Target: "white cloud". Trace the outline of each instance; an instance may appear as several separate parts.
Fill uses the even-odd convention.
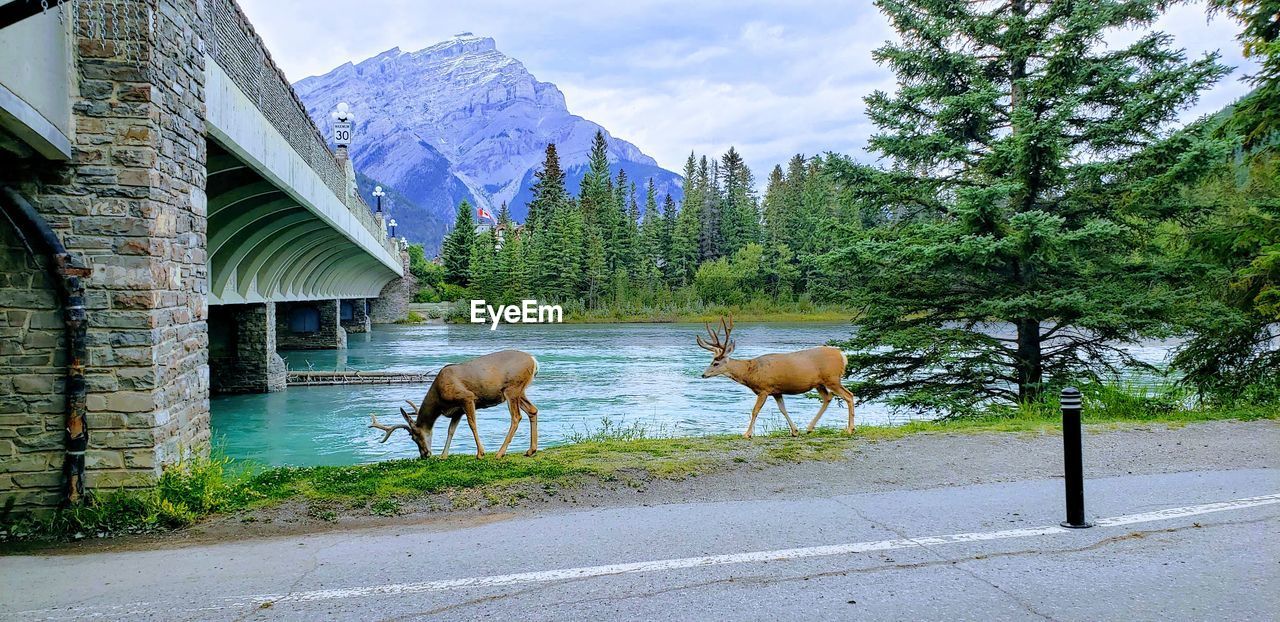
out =
[[[656,158],[663,166],[679,171],[690,150],[716,155],[734,144],[744,155],[759,179],[796,152],[811,154],[832,150],[869,158],[859,152],[874,129],[863,116],[863,97],[876,89],[893,89],[893,75],[873,62],[870,52],[894,35],[885,20],[866,0],[794,0],[780,5],[762,0],[708,0],[692,3],[663,0],[633,0],[623,3],[585,3],[557,0],[532,3],[500,0],[424,4],[413,0],[364,0],[353,15],[350,3],[333,0],[240,0],[277,60],[293,80],[324,72],[344,62],[366,58],[394,46],[413,51],[465,30],[496,38],[499,49],[522,61],[537,78],[556,83],[565,93],[571,111],[601,124]],[[1156,24],[1193,56],[1220,48],[1226,64],[1243,65],[1235,40],[1236,24],[1225,19],[1206,20],[1202,4],[1177,5]],[[1206,93],[1187,119],[1222,107],[1246,91],[1237,73]],[[1119,43],[1132,34],[1118,33],[1109,39]]]

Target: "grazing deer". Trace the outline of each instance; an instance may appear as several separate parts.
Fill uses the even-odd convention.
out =
[[[523,411],[530,417],[531,441],[526,457],[536,453],[538,440],[537,425],[538,410],[524,394],[537,372],[537,361],[533,356],[521,351],[507,350],[486,355],[460,363],[447,365],[438,372],[420,407],[407,400],[416,413],[416,419],[401,406],[399,411],[407,424],[384,425],[373,414],[370,427],[386,432],[381,442],[385,442],[396,429],[405,429],[418,446],[421,458],[430,458],[434,423],[442,416],[450,419],[446,441],[440,458],[447,458],[450,444],[461,418],[465,415],[475,440],[477,460],[485,454],[477,429],[476,410],[491,407],[505,402],[509,405],[511,420],[510,429],[496,457],[503,457],[515,433]]]
[[[849,413],[846,434],[854,431],[854,396],[840,383],[848,361],[842,351],[837,348],[826,346],[788,353],[768,354],[751,359],[729,359],[736,343],[729,337],[734,324],[730,315],[727,323],[722,317],[723,339],[706,323],[706,329],[711,341],[697,337],[698,345],[714,354],[713,360],[701,377],[706,378],[723,375],[755,392],[757,397],[744,438],[751,438],[758,413],[770,395],[774,398],[790,429],[792,436],[798,436],[798,430],[786,411],[783,395],[802,394],[816,388],[822,400],[819,410],[807,427],[807,432],[812,432],[830,403],[833,393],[846,401]]]

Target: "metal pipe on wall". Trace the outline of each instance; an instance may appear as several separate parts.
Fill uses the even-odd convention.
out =
[[[84,374],[84,362],[87,358],[86,334],[87,316],[84,304],[84,278],[90,274],[89,269],[77,258],[68,252],[52,229],[24,197],[11,187],[3,187],[0,195],[3,212],[24,244],[33,254],[47,256],[51,261],[46,264],[58,288],[64,313],[68,360],[65,391],[67,403],[65,425],[67,434],[63,470],[63,507],[81,501],[84,493],[85,455],[89,439],[85,416],[86,408],[86,384]]]

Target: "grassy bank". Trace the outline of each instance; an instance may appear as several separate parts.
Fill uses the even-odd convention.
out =
[[[441,493],[449,495],[449,507],[514,503],[532,486],[550,494],[591,481],[631,483],[652,479],[680,479],[752,465],[839,459],[860,443],[901,438],[912,434],[1053,433],[1060,428],[1057,410],[1050,406],[1003,410],[978,417],[940,421],[920,421],[897,426],[860,426],[852,437],[830,428],[792,439],[782,429],[747,440],[738,435],[671,438],[654,436],[640,424],[620,425],[607,420],[596,430],[577,436],[571,444],[546,449],[531,459],[515,454],[502,460],[456,455],[446,460],[399,460],[345,467],[247,469],[224,458],[198,459],[167,469],[153,489],[99,493],[94,503],[39,519],[26,518],[4,526],[0,539],[67,539],[164,530],[189,526],[212,514],[254,510],[288,502],[300,504],[313,519],[334,520],[339,513],[390,516],[402,513],[408,504]],[[1118,389],[1094,389],[1083,419],[1092,426],[1119,427],[1156,424],[1177,425],[1202,421],[1280,419],[1280,405],[1209,408],[1172,408],[1157,398],[1139,397]]]

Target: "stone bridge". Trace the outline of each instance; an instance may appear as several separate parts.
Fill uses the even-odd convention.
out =
[[[383,222],[356,193],[355,175],[344,149],[331,150],[234,0],[82,0],[52,3],[47,11],[31,0],[0,0],[0,15],[20,17],[0,25],[0,193],[6,218],[0,221],[0,504],[0,513],[50,507],[71,493],[64,469],[86,468],[81,480],[91,488],[145,485],[167,464],[209,445],[209,392],[273,391],[285,388],[285,367],[276,349],[345,347],[347,333],[369,331],[372,321],[395,321],[404,307],[403,294],[412,290],[403,243],[387,237]]]

